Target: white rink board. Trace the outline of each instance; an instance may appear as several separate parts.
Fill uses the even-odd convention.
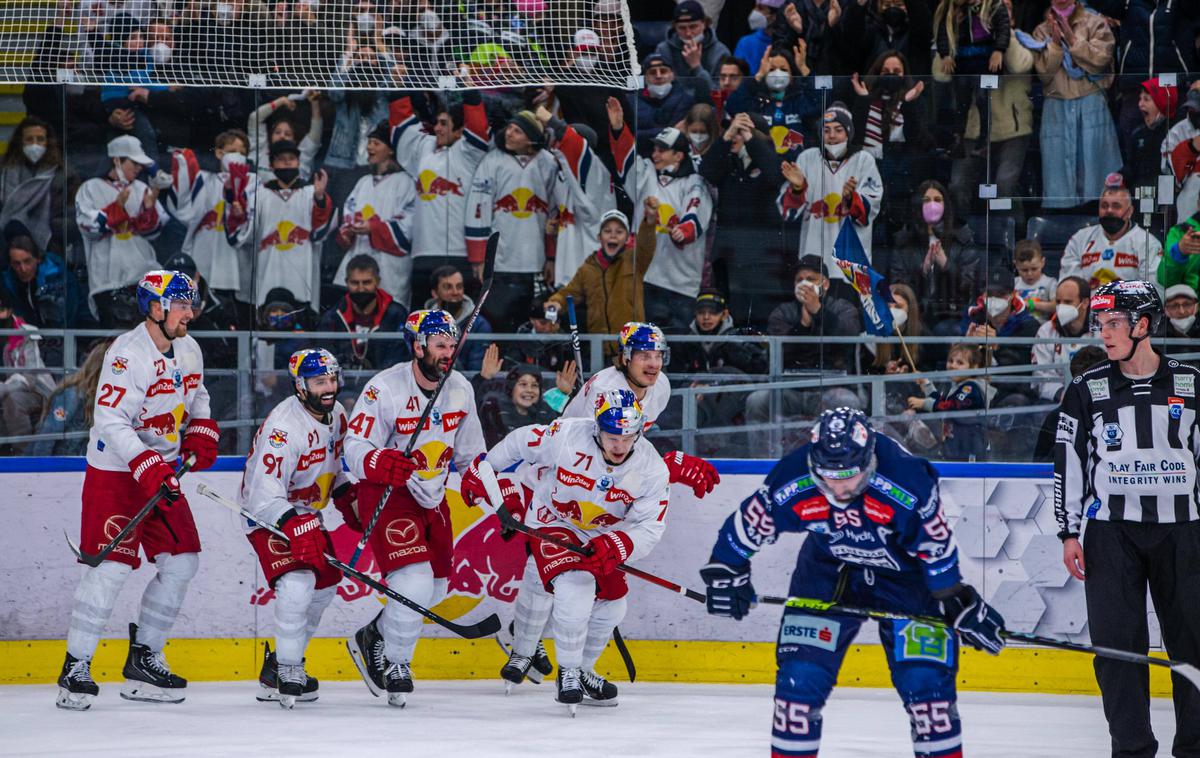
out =
[[[1082,584],[1067,580],[1055,531],[1049,479],[943,478],[941,490],[947,516],[955,526],[964,573],[1001,611],[1012,629],[1077,638],[1085,619]],[[78,536],[82,472],[0,474],[8,506],[22,517],[8,519],[0,578],[5,591],[0,601],[0,639],[62,639],[67,625],[71,595],[81,569],[71,558],[62,532]],[[236,516],[194,492],[200,481],[231,497],[240,483],[240,471],[192,473],[183,479],[203,543],[200,570],[191,587],[173,636],[187,638],[267,637],[272,633],[271,608],[251,601],[263,593],[261,576]],[[697,588],[701,586],[697,571],[706,561],[720,523],[762,481],[762,475],[725,473],[714,494],[698,502],[688,488],[674,488],[665,539],[639,567]],[[629,638],[769,641],[775,638],[779,608],[759,608],[752,624],[710,617],[700,605],[632,578],[629,612],[621,628]],[[754,560],[755,587],[764,594],[786,594],[800,535],[787,535]],[[475,559],[469,568],[480,574],[478,597],[490,571],[493,597],[486,597],[459,618],[471,622],[493,611],[509,619],[516,578]],[[322,637],[349,634],[376,611],[378,599],[373,595],[336,599],[322,622]],[[143,566],[127,584],[112,619],[135,618],[138,598],[151,573]],[[325,510],[327,524],[334,533],[341,521],[336,509]],[[876,641],[874,625],[865,625],[860,642]],[[426,627],[426,635],[446,635],[436,627]],[[110,634],[122,637],[115,621]]]

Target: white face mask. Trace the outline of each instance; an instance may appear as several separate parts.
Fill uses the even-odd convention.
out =
[[[647,90],[652,96],[658,99],[666,97],[672,89],[673,81],[660,84],[647,84]]]
[[[907,311],[890,305],[889,309],[895,329],[901,329],[907,322]]]
[[[1009,300],[1006,298],[992,297],[987,297],[985,301],[985,305],[988,316],[993,317],[997,316],[1004,312],[1009,306]]]
[[[227,22],[233,19],[234,9],[232,4],[228,3],[217,3],[215,10],[218,21]]]
[[[34,164],[38,163],[45,154],[47,149],[43,144],[24,144],[22,149],[25,156],[29,162]]]
[[[1062,326],[1072,323],[1079,317],[1080,312],[1077,306],[1061,304],[1056,306],[1056,317],[1059,325]]]
[[[800,300],[802,292],[806,290],[815,291],[819,298],[821,291],[821,287],[803,279],[795,283],[794,294],[797,300]]]
[[[826,153],[832,158],[839,159],[845,155],[848,144],[847,142],[842,142],[836,144],[826,143],[824,147]]]
[[[751,11],[748,17],[748,23],[751,30],[756,31],[765,28],[767,24],[767,19],[765,15],[756,9]]]
[[[310,11],[314,13],[318,12],[320,5],[319,0],[301,0],[302,3],[307,6]]]
[[[420,25],[423,31],[430,33],[440,32],[441,28],[441,23],[440,18],[436,12],[430,9],[428,9],[422,13],[420,20]]]
[[[785,90],[790,82],[790,74],[786,71],[782,69],[775,69],[766,73],[765,81],[768,89],[777,92]]]
[[[1180,332],[1186,334],[1196,320],[1196,316],[1193,313],[1193,315],[1178,319],[1174,318],[1169,319],[1171,324]]]
[[[171,47],[164,43],[160,42],[154,45],[151,49],[151,55],[153,60],[156,65],[165,65],[171,58],[173,52]]]
[[[375,26],[375,18],[373,14],[364,12],[357,15],[357,23],[359,34],[368,34],[372,32]]]
[[[230,166],[237,164],[244,164],[247,162],[245,156],[239,153],[234,152],[224,153],[221,159],[221,164],[223,169],[227,174],[230,170]]]
[[[708,133],[690,132],[688,134],[688,138],[692,145],[697,148],[701,148],[708,143],[709,139]]]
[[[582,71],[589,72],[595,68],[597,62],[595,58],[584,56],[580,56],[575,59],[575,67]]]

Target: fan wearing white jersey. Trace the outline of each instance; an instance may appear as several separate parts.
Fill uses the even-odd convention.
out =
[[[359,396],[352,413],[346,443],[346,463],[359,483],[356,513],[349,509],[343,512],[350,528],[361,531],[385,493],[390,493],[368,542],[379,570],[391,589],[425,607],[433,607],[446,595],[454,540],[444,491],[451,461],[462,471],[485,447],[471,383],[450,367],[459,333],[453,316],[441,310],[418,310],[409,315],[404,328],[405,340],[415,359],[386,369],[372,378]],[[388,602],[379,616],[347,640],[351,655],[369,689],[377,696],[386,689],[390,705],[404,707],[406,694],[414,690],[410,664],[424,618],[398,603]],[[450,372],[423,426],[417,430],[424,409],[445,372]],[[409,458],[402,451],[416,432],[418,441]]]
[[[258,429],[248,454],[237,504],[266,523],[275,525],[288,536],[287,543],[260,527],[247,523],[246,532],[269,586],[274,590],[275,653],[266,642],[259,701],[278,701],[282,707],[291,709],[296,701],[317,700],[317,678],[305,675],[304,652],[336,590],[342,574],[328,564],[324,554],[333,550],[320,513],[334,498],[340,510],[351,507],[356,490],[342,470],[343,441],[347,428],[346,413],[336,399],[341,386],[341,369],[335,357],[325,349],[302,349],[290,356],[289,369],[296,393],[276,406]]]
[[[669,497],[669,474],[652,444],[641,436],[646,416],[630,390],[611,390],[597,397],[593,419],[561,419],[546,426],[532,425],[511,432],[486,455],[488,460],[498,471],[522,461],[548,469],[535,488],[529,519],[539,532],[589,549],[591,555],[582,557],[550,543],[530,538],[534,562],[526,567],[526,577],[536,576],[535,591],[555,598],[553,616],[558,664],[557,701],[572,706],[579,704],[616,705],[617,689],[593,670],[613,630],[626,613],[627,584],[617,565],[648,556],[663,534]],[[480,458],[464,473],[461,488],[465,502],[472,505],[487,497],[476,467]],[[528,668],[534,646],[526,639],[514,639],[514,665]],[[522,505],[522,496],[513,488],[508,488],[504,504]]]
[[[121,694],[126,699],[153,702],[182,702],[187,682],[170,671],[162,651],[198,564],[199,536],[172,464],[178,458],[194,457],[193,470],[204,470],[215,463],[220,429],[210,417],[209,396],[203,381],[203,357],[198,343],[186,333],[197,297],[196,285],[184,273],[152,270],[137,285],[137,301],[145,321],[117,338],[107,351],[97,381],[93,421],[86,454],[87,464],[82,493],[81,551],[97,555],[153,496],[162,496],[155,510],[123,539],[98,566],[86,569],[75,591],[57,704],[64,709],[86,710],[99,691],[90,673],[90,662],[126,578],[140,565],[139,546],[158,570],[142,596],[138,624],[130,624],[130,648],[123,672],[126,682]]]

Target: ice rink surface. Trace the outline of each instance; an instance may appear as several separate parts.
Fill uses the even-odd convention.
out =
[[[518,756],[659,758],[664,757],[764,758],[768,753],[772,689],[765,685],[621,684],[621,704],[614,708],[581,708],[574,720],[553,699],[553,683],[521,685],[507,698],[499,682],[419,681],[406,709],[396,709],[371,696],[361,682],[322,682],[320,701],[285,711],[275,704],[255,702],[256,682],[194,683],[184,704],[154,705],[122,701],[117,683],[106,683],[90,712],[65,712],[54,707],[56,687],[45,685],[0,686],[0,756],[193,756],[268,755],[292,758],[303,756],[372,756],[501,758]],[[1105,756],[1110,751],[1104,720],[1097,697],[967,692],[960,695],[966,755],[975,758],[1048,758]],[[844,688],[836,690],[826,709],[822,758],[910,757],[907,720],[893,691]],[[1152,716],[1162,755],[1168,755],[1174,728],[1170,700],[1155,699]]]

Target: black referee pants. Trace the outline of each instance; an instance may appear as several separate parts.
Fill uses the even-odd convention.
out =
[[[1083,540],[1087,578],[1085,588],[1091,644],[1147,653],[1149,645],[1146,601],[1147,587],[1160,624],[1167,653],[1173,659],[1200,666],[1200,521],[1181,524],[1154,524],[1089,520]],[[1094,666],[1112,741],[1113,758],[1154,758],[1158,745],[1150,725],[1149,667],[1097,657]],[[1172,753],[1177,758],[1200,758],[1200,692],[1187,681],[1173,674],[1172,685],[1177,727]]]

